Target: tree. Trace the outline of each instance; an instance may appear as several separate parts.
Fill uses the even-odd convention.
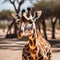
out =
[[[13,11],[8,10],[4,10],[0,12],[0,20],[12,20],[12,18],[11,14]]]
[[[3,3],[4,3],[8,1],[12,4],[16,13],[19,13],[20,12],[20,8],[22,4],[23,4],[25,0],[4,0]],[[17,2],[18,6],[17,8],[16,4]]]
[[[21,5],[27,0],[4,0],[3,3],[7,2],[8,1],[12,4],[17,15],[18,13],[19,15]],[[8,30],[11,30],[12,25],[14,25],[14,35],[13,33],[14,37],[17,37],[17,25],[15,19],[13,19],[13,21],[9,27]],[[16,6],[16,2],[18,5],[19,6]],[[32,3],[32,0],[28,0],[31,1]],[[8,35],[7,34],[7,36],[8,36]]]
[[[47,0],[43,0],[39,2],[38,1],[40,0],[36,0],[36,1],[38,4],[35,3],[33,9],[31,10],[37,11],[35,10],[40,10],[40,8],[43,12],[42,16],[41,17],[43,29],[45,36],[46,40],[47,39],[46,28],[46,26],[45,19],[50,17],[53,21],[52,17],[57,17],[55,13],[57,12],[54,13],[54,11],[56,7],[57,5],[58,7],[58,3],[60,3],[55,0],[48,2]],[[4,2],[5,2],[9,1],[13,6],[15,10],[16,13],[19,14],[21,5],[27,0],[4,0]],[[17,29],[16,23],[14,19],[13,20],[13,24],[12,22],[11,27],[14,23],[14,35],[16,35]],[[33,3],[33,0],[28,0],[32,3]],[[15,3],[19,4],[18,5],[18,6],[17,8]],[[53,24],[55,23],[50,23],[53,25],[54,24],[55,25],[57,23]],[[56,29],[54,28],[52,28],[52,30],[53,32],[53,29]],[[52,37],[54,33],[52,32],[52,33]],[[51,22],[53,22],[52,20]],[[59,1],[60,0],[58,0],[58,1]],[[52,6],[53,6],[53,7],[52,8]]]
[[[42,10],[42,14],[40,18],[40,20],[39,20],[42,25],[42,27],[44,34],[45,39],[47,40],[46,27],[45,19],[49,17],[50,13],[49,7],[48,9],[47,7],[49,3],[43,2],[39,2],[37,5],[36,3],[32,10],[34,11],[41,10]]]
[[[8,1],[12,4],[17,15],[18,13],[19,15],[21,5],[23,4],[25,0],[4,0],[3,3],[7,2]],[[13,22],[12,22],[10,26],[9,24],[8,30],[11,30],[12,25],[14,25],[14,32],[13,36],[16,37],[17,37],[17,25],[15,19],[13,17]],[[18,6],[17,8],[16,4],[17,2]],[[8,34],[7,35],[8,37]]]
[[[52,38],[55,39],[55,26],[57,21],[57,17],[58,19],[60,14],[60,9],[59,9],[60,7],[59,6],[60,4],[59,0],[58,1],[56,0],[48,2],[46,0],[38,2],[38,4],[35,4],[34,8],[33,6],[34,11],[38,10],[42,10],[43,12],[41,19],[42,17],[42,24],[44,28],[43,29],[45,35],[45,39],[47,37],[46,32],[46,26],[45,19],[50,18],[51,19],[52,31]],[[55,17],[55,21],[54,19]],[[52,6],[53,6],[53,7],[52,8]],[[41,21],[41,20],[40,19],[40,21]],[[59,19],[59,21],[60,21],[60,20]],[[59,8],[58,8],[58,7],[59,7]]]
[[[52,17],[51,21],[52,27],[52,39],[55,39],[55,27],[57,20],[57,18],[56,17]]]

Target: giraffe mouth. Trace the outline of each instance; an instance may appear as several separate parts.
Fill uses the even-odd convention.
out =
[[[18,39],[19,37],[22,38],[25,36],[29,36],[33,34],[32,30],[26,30],[24,34],[22,33],[24,32],[18,33]]]

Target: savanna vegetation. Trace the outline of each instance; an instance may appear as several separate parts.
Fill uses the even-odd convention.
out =
[[[42,25],[42,28],[44,33],[44,37],[45,37],[45,39],[49,39],[47,37],[46,29],[47,27],[51,27],[52,28],[52,37],[50,38],[55,39],[55,28],[60,29],[60,0],[42,0],[40,1],[40,0],[36,0],[36,3],[33,3],[34,0],[32,1],[32,0],[29,0],[31,2],[31,4],[33,4],[34,6],[32,7],[32,14],[34,11],[42,10],[42,14],[38,21],[37,21],[37,24],[41,26]],[[13,35],[16,35],[17,31],[16,21],[14,19],[12,19],[12,17],[11,17],[11,11],[8,11],[7,12],[3,10],[2,12],[0,12],[0,15],[2,15],[2,17],[0,17],[0,20],[4,20],[7,19],[7,20],[11,20],[12,19],[12,22],[9,28],[11,28],[12,25],[14,25],[14,34]],[[5,0],[3,1],[4,4],[5,2],[9,1],[13,6],[15,10],[14,12],[16,13],[19,14],[21,5],[23,4],[26,0]],[[18,7],[17,8],[15,3],[17,3],[18,4]],[[46,20],[47,20],[47,23]],[[5,14],[6,14],[6,15]],[[5,15],[5,16],[4,15]]]

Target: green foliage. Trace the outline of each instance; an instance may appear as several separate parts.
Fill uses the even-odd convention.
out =
[[[1,24],[0,25],[0,29],[4,29],[7,28],[7,24],[5,23]]]
[[[11,20],[12,18],[11,13],[13,12],[9,10],[4,10],[0,12],[0,20]]]
[[[54,1],[53,0],[49,2],[45,1],[45,0],[43,0],[37,3],[37,4],[34,4],[33,11],[36,11],[36,10],[43,10],[44,11],[44,13],[50,13],[51,14],[51,12],[54,12],[55,13],[56,11],[55,10],[56,10],[57,7],[60,6],[60,1],[59,0],[54,0]],[[59,9],[58,9],[59,10]],[[55,11],[55,12],[54,11]],[[52,13],[53,14],[53,13]]]

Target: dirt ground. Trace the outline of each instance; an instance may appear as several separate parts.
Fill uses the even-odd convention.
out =
[[[22,60],[22,50],[18,51],[13,51],[15,50],[11,51],[13,50],[0,50],[0,60]],[[52,60],[60,60],[60,52],[56,53],[53,53],[52,56]]]
[[[1,29],[0,30],[0,38],[4,38],[4,37],[7,33],[7,27],[5,30]],[[60,40],[60,30],[55,29],[55,36],[57,40]],[[51,39],[52,29],[51,28],[47,28],[47,32],[46,30],[47,34],[48,39]],[[13,29],[11,29],[12,34],[13,33]],[[43,33],[43,31],[41,30],[42,35]]]
[[[1,39],[0,42],[0,60],[22,60],[22,52],[23,46],[28,42],[26,41],[21,41],[17,39]],[[52,60],[60,60],[60,41],[56,42],[57,41],[51,41],[54,42],[53,46],[51,42],[52,48]]]
[[[5,39],[3,38],[6,35],[7,30],[5,30],[5,32],[0,29],[0,60],[22,60],[22,50],[24,45],[27,43],[27,41],[22,41],[16,38],[15,39]],[[59,30],[56,30],[56,38],[57,38],[57,40],[49,40],[50,44],[52,45],[52,60],[60,60],[60,31]],[[51,31],[47,31],[49,39],[51,38]],[[2,38],[3,38],[3,39]]]

